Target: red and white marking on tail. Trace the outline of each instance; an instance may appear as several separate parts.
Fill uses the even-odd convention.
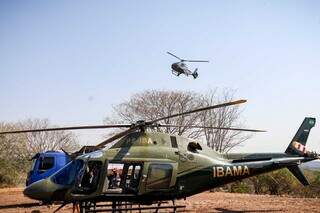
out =
[[[305,155],[307,152],[306,147],[300,143],[296,141],[293,141],[292,143],[293,147],[294,147],[298,150],[304,153]]]

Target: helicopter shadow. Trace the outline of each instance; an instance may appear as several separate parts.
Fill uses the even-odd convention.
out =
[[[7,209],[20,208],[24,208],[37,207],[42,206],[38,203],[25,203],[21,204],[12,204],[4,205],[0,205],[0,210],[3,209]]]
[[[215,208],[216,211],[220,213],[240,213],[255,212],[281,212],[284,210],[282,209],[270,209],[254,210],[232,210],[221,208]]]

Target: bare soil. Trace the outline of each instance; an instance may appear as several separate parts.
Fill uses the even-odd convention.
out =
[[[310,213],[316,212],[320,212],[320,204],[319,199],[296,198],[275,196],[263,195],[253,195],[245,194],[227,193],[217,192],[213,193],[206,192],[187,198],[187,200],[179,200],[178,205],[186,205],[186,212],[230,212],[234,213],[245,212],[306,212]],[[44,206],[38,206],[38,202],[25,197],[22,193],[22,188],[9,188],[5,189],[0,189],[0,212],[16,213],[17,212],[52,212],[60,206],[54,205],[50,207]],[[67,205],[59,212],[63,213],[68,212],[72,212],[72,205]],[[166,210],[162,210],[159,212],[169,212]],[[142,211],[146,213],[151,211]]]

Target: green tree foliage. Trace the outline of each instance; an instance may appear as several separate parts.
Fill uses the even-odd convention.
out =
[[[61,148],[68,151],[75,151],[79,147],[73,134],[63,131],[57,131],[55,132],[44,132],[36,133],[16,134],[0,135],[0,187],[15,186],[13,185],[23,184],[26,178],[26,174],[30,169],[31,163],[30,159],[37,153],[52,150],[61,150]],[[30,119],[25,121],[17,123],[0,123],[0,131],[5,131],[21,129],[25,129],[48,128],[50,125],[48,120],[44,119]]]
[[[266,174],[250,178],[254,186],[254,189],[255,193],[261,194],[265,194],[267,193],[273,195],[287,194],[292,191],[293,187],[292,187],[294,184],[296,180],[294,178],[287,169],[282,169],[277,171],[276,171]]]
[[[296,197],[310,197],[314,198],[320,196],[320,171],[304,170],[304,173],[311,185],[305,187],[286,169],[279,170],[257,176],[230,184],[226,188],[229,192],[242,193],[268,194],[273,195],[286,195]]]
[[[230,192],[239,193],[252,193],[253,191],[253,187],[248,182],[248,180],[241,180],[243,181],[238,181],[230,184]]]

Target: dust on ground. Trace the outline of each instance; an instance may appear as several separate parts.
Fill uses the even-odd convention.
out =
[[[185,200],[179,200],[177,205],[186,205],[186,212],[221,212],[227,212],[236,213],[247,212],[320,212],[320,204],[319,199],[313,198],[297,198],[263,195],[259,195],[241,194],[217,192],[213,193],[206,192],[190,197]],[[23,188],[9,188],[5,189],[0,189],[0,212],[12,213],[21,212],[52,212],[60,206],[54,205],[50,207],[44,206],[37,206],[38,202],[25,197],[22,193]],[[60,211],[61,213],[72,212],[72,205],[67,205]],[[166,210],[162,210],[161,212],[166,212]],[[142,211],[146,213],[151,211]]]

